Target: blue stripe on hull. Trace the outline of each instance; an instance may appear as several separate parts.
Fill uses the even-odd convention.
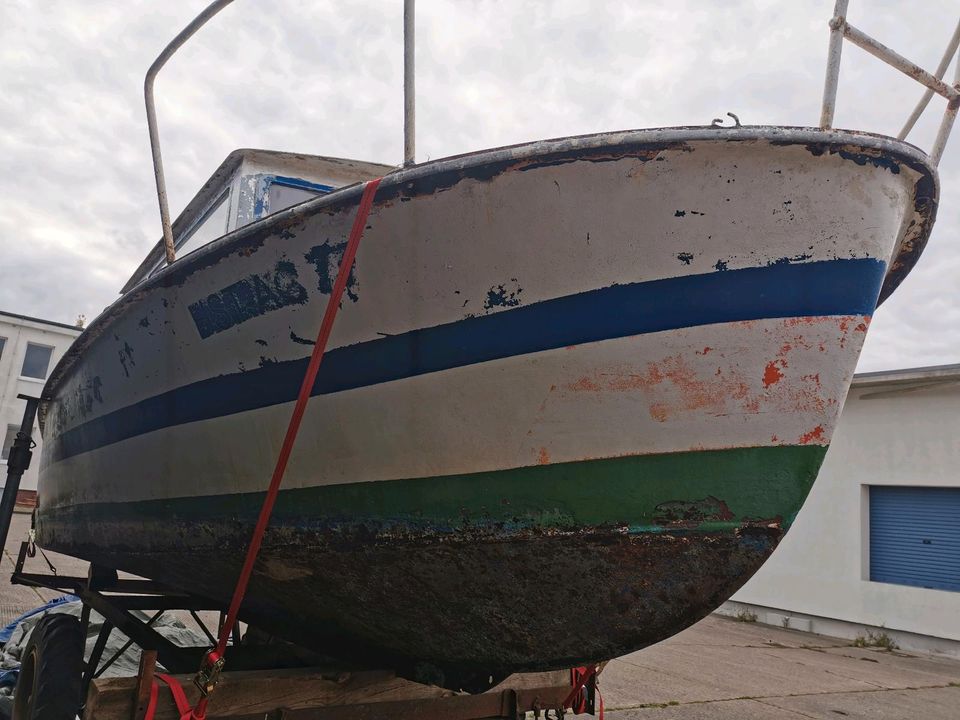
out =
[[[326,353],[312,395],[326,394],[493,360],[601,340],[716,323],[786,317],[873,314],[885,270],[885,262],[867,258],[783,264],[613,286],[549,300],[517,308],[337,348]],[[269,364],[256,370],[211,378],[171,390],[84,423],[51,440],[44,453],[50,463],[154,430],[294,401],[308,362],[306,358]]]

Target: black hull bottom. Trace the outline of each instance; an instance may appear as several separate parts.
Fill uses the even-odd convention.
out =
[[[336,538],[314,532],[287,528],[269,530],[240,617],[267,632],[325,654],[377,666],[412,667],[425,664],[452,676],[465,671],[498,674],[569,667],[619,656],[670,637],[710,613],[738,589],[763,563],[783,534],[779,525],[712,533],[677,530],[632,534],[603,529],[553,534],[522,533],[506,538]],[[201,528],[156,527],[151,537],[168,541],[151,549],[101,544],[80,546],[63,542],[62,528],[48,522],[40,532],[43,546],[148,578],[228,604],[249,535],[249,528],[207,525]],[[129,527],[130,537],[145,537],[144,526]],[[196,538],[218,539],[202,548]]]

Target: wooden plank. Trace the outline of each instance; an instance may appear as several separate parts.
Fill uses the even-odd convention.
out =
[[[457,694],[442,688],[420,684],[397,677],[390,671],[368,671],[336,674],[312,668],[298,669],[224,673],[216,690],[211,694],[207,712],[208,718],[262,715],[279,708],[294,709],[451,697]],[[136,705],[137,677],[96,679],[91,685],[84,714],[84,720],[130,720]],[[179,720],[179,715],[169,689],[161,683],[154,720]],[[200,696],[189,675],[177,675],[191,703],[195,703]]]
[[[470,695],[455,695],[443,698],[418,699],[326,707],[318,707],[282,710],[276,720],[383,720],[387,717],[391,720],[475,720],[497,718],[514,718],[527,711],[559,710],[569,691],[569,685],[547,687],[514,689]],[[242,720],[263,720],[259,717],[247,717]]]
[[[346,706],[323,707],[283,710],[278,720],[482,720],[512,716],[510,709],[504,706],[504,697],[500,694],[483,693],[476,695],[456,695],[448,698],[420,699],[362,704]]]
[[[540,672],[514,673],[486,692],[501,692],[507,689],[521,690],[522,689],[561,686],[569,687],[571,683],[571,676],[569,669]]]

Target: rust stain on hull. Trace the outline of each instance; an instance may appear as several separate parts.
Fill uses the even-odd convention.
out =
[[[561,392],[573,394],[641,393],[646,399],[645,407],[651,418],[660,423],[676,420],[692,412],[720,415],[731,413],[755,414],[772,407],[779,411],[825,413],[837,404],[837,400],[826,393],[818,373],[803,373],[791,368],[791,355],[797,352],[815,350],[826,352],[826,346],[804,334],[804,329],[825,322],[824,318],[801,317],[779,320],[787,334],[770,360],[752,370],[740,358],[742,347],[709,347],[696,351],[695,356],[716,358],[716,371],[709,375],[703,366],[696,363],[696,357],[676,353],[643,365],[609,365],[560,387]],[[836,325],[838,347],[843,348],[851,332],[864,333],[869,319],[839,316],[826,321]],[[753,329],[758,321],[743,321],[737,325]],[[772,330],[764,327],[764,335]]]
[[[771,361],[766,365],[763,377],[763,384],[765,388],[769,388],[772,385],[780,381],[784,376],[777,364],[777,361]]]

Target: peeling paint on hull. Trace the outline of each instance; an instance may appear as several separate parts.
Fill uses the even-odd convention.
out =
[[[225,331],[248,320],[291,305],[306,303],[308,295],[306,289],[298,282],[296,266],[287,261],[281,261],[270,271],[251,275],[221,290],[191,304],[189,309],[198,333],[203,338]]]
[[[288,472],[245,616],[284,636],[338,652],[504,671],[560,666],[622,654],[677,632],[717,606],[758,568],[799,510],[832,435],[881,287],[907,245],[921,247],[933,218],[936,179],[909,146],[869,136],[784,129],[639,131],[536,144],[426,164],[388,176],[381,184],[355,264],[352,295],[344,301]],[[323,289],[333,255],[349,232],[359,188],[331,193],[220,239],[135,287],[88,329],[48,382],[38,519],[38,540],[47,547],[226,599],[260,494],[267,483],[317,324],[329,298]],[[283,264],[302,290],[281,301],[242,284]],[[193,312],[212,298],[233,309],[198,324]]]

